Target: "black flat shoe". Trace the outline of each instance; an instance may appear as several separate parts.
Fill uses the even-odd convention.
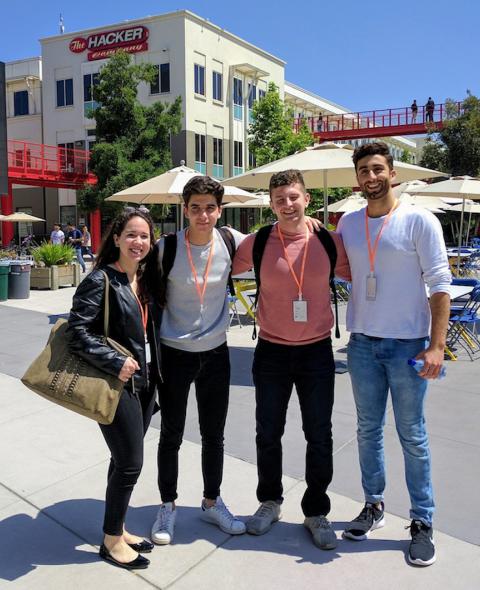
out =
[[[154,544],[144,539],[141,542],[137,543],[128,544],[131,548],[140,553],[149,553],[153,550],[154,546]]]
[[[124,563],[117,560],[111,555],[107,549],[104,544],[101,544],[99,552],[99,556],[106,561],[114,565],[128,570],[139,569],[146,569],[150,563],[150,561],[144,557],[140,555],[137,556],[137,558],[129,562]]]

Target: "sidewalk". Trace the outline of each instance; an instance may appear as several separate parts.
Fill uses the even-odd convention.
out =
[[[335,419],[335,475],[331,517],[340,540],[336,551],[322,552],[313,545],[303,523],[299,504],[304,487],[302,458],[304,454],[294,399],[288,416],[292,430],[285,433],[285,499],[282,518],[265,537],[231,537],[198,519],[201,494],[200,448],[195,439],[196,417],[193,404],[189,407],[188,426],[180,457],[179,508],[174,545],[154,548],[149,569],[134,573],[115,568],[98,559],[108,452],[95,423],[53,405],[25,389],[12,366],[11,374],[0,373],[0,438],[2,449],[0,464],[0,588],[38,589],[151,588],[191,590],[314,588],[372,590],[383,588],[473,590],[480,586],[480,546],[441,532],[455,526],[442,501],[438,504],[446,525],[435,530],[439,561],[429,569],[409,567],[405,558],[408,542],[407,520],[388,513],[386,526],[362,544],[341,540],[343,525],[360,511],[358,466],[354,465],[354,430],[347,375],[338,375]],[[460,521],[465,513],[476,535],[476,498],[479,480],[478,457],[478,389],[479,368],[466,363],[464,370],[476,370],[477,378],[468,401],[457,377],[452,375],[461,368],[452,363],[448,364],[450,388],[436,391],[429,413],[438,499],[450,488]],[[253,447],[253,390],[248,373],[252,347],[251,328],[233,326],[228,334],[236,369],[233,376],[232,399],[226,436],[225,474],[222,495],[232,511],[245,518],[255,510],[256,468],[250,454]],[[157,419],[146,435],[144,469],[133,496],[126,526],[136,533],[148,536],[158,503],[156,476]],[[73,289],[62,289],[56,292],[33,292],[30,300],[0,304],[0,327],[12,317],[39,317],[37,339],[50,328],[48,317],[68,312]],[[387,506],[397,506],[396,490],[405,488],[395,450],[389,456],[389,492],[394,499]],[[470,407],[456,410],[466,423],[462,432],[446,402],[454,395]],[[469,472],[470,479],[454,479],[459,468]],[[387,453],[393,436],[390,416],[387,435]],[[0,357],[9,350],[9,341],[0,344]],[[450,461],[449,446],[457,451],[455,465]],[[460,530],[454,534],[467,538],[469,532]],[[404,513],[404,506],[399,499],[398,513]],[[443,432],[449,422],[453,431]]]

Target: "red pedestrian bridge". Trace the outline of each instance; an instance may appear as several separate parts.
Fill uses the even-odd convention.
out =
[[[318,141],[323,142],[327,141],[350,140],[365,138],[375,138],[399,135],[417,135],[424,134],[430,131],[440,131],[443,127],[444,121],[463,112],[463,102],[438,104],[427,110],[426,106],[418,106],[417,112],[412,111],[411,107],[327,115],[320,114],[314,117],[297,117],[294,121],[294,127],[296,131],[304,122]]]

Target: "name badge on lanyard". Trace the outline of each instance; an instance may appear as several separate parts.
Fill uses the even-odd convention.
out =
[[[298,298],[292,302],[293,306],[293,322],[305,322],[308,320],[307,307],[307,301],[303,300],[302,296],[302,292],[304,277],[305,264],[308,250],[309,240],[309,231],[307,227],[306,233],[305,244],[301,267],[300,280],[297,276],[294,270],[286,249],[284,239],[279,225],[277,225],[278,234],[282,244],[285,258],[288,264],[291,274],[297,285],[298,289]]]
[[[306,322],[308,318],[307,317],[307,301],[300,299],[293,301],[293,320],[296,322]]]
[[[368,222],[368,207],[365,208],[365,228],[368,251],[370,267],[370,272],[366,279],[366,301],[375,301],[377,292],[377,277],[375,276],[374,269],[376,255],[381,234],[385,228],[393,212],[396,208],[398,204],[398,199],[394,203],[383,222],[374,242],[373,249],[371,244],[369,227]]]

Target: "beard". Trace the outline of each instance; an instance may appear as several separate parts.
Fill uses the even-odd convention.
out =
[[[386,180],[380,181],[380,185],[375,191],[370,191],[364,187],[362,189],[362,193],[365,198],[369,200],[377,200],[382,198],[387,195],[390,188],[390,183]]]

